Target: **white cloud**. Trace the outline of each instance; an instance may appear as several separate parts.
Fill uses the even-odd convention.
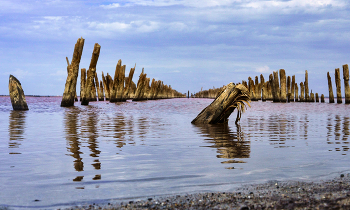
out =
[[[111,3],[113,4],[105,5],[101,5],[99,6],[105,9],[112,9],[120,7],[120,4],[118,3]]]
[[[32,75],[32,73],[27,70],[17,69],[15,71],[7,72],[3,73],[3,75],[10,75],[10,74],[14,76],[18,79],[20,80],[28,76]]]
[[[256,72],[261,73],[270,73],[273,71],[266,65],[261,67],[256,68]]]

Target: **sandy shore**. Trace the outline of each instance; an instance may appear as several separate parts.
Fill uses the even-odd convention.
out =
[[[103,205],[97,205],[93,204],[86,206],[77,206],[69,209],[243,209],[332,209],[350,209],[350,174],[340,174],[339,177],[325,181],[309,182],[291,181],[283,182],[271,181],[265,184],[251,185],[245,185],[232,192],[222,192],[204,193],[177,195],[164,197],[154,197],[138,201],[131,201],[120,203],[110,203]]]

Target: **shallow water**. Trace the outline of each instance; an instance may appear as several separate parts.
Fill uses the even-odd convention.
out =
[[[175,99],[139,102],[112,103],[104,102],[90,102],[90,106],[81,106],[77,102],[73,108],[60,108],[61,97],[26,97],[30,111],[12,111],[9,97],[0,97],[0,182],[2,188],[0,192],[0,206],[7,206],[11,208],[56,208],[91,203],[102,203],[161,195],[175,194],[204,191],[223,191],[232,190],[242,184],[259,183],[271,180],[310,180],[328,177],[340,172],[349,171],[349,152],[350,106],[344,104],[312,103],[293,103],[251,102],[252,107],[243,114],[239,126],[235,125],[235,113],[233,113],[228,124],[197,126],[190,123],[204,107],[211,103],[212,99]]]

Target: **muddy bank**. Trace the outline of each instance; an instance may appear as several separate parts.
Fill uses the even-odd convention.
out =
[[[350,209],[350,174],[340,174],[339,177],[331,180],[312,182],[288,181],[287,182],[271,181],[264,184],[250,185],[244,185],[232,192],[217,192],[177,195],[164,197],[153,197],[143,200],[132,200],[121,203],[115,203],[111,202],[104,205],[97,205],[93,204],[85,206],[76,206],[69,209]]]

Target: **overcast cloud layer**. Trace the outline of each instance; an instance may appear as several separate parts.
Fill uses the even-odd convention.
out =
[[[26,95],[62,95],[67,74],[65,56],[71,61],[74,45],[79,37],[86,39],[80,68],[88,68],[94,43],[101,44],[101,52],[97,67],[99,79],[102,71],[114,75],[115,66],[120,58],[129,70],[136,62],[135,83],[143,66],[148,77],[162,80],[180,92],[196,92],[203,88],[219,87],[230,82],[238,82],[262,74],[267,78],[270,73],[282,68],[286,70],[287,75],[295,75],[298,83],[304,80],[304,71],[309,70],[309,86],[313,91],[328,96],[326,74],[329,70],[334,80],[334,68],[342,68],[343,64],[350,63],[350,3],[346,0],[278,0],[265,1],[243,0],[149,0],[112,1],[82,0],[69,1],[61,0],[44,0],[40,1],[24,0],[0,0],[0,59],[1,63],[0,78],[0,95],[8,94],[8,78],[11,73],[20,80]]]

